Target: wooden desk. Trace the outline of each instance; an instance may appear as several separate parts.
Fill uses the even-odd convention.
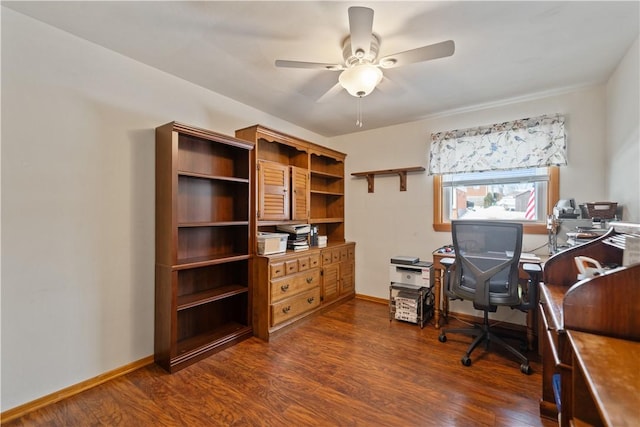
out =
[[[434,253],[433,256],[434,282],[434,300],[435,298],[434,317],[435,328],[439,329],[441,325],[440,320],[441,316],[446,317],[448,313],[448,298],[445,297],[442,301],[442,311],[441,309],[442,287],[443,283],[442,278],[445,269],[440,261],[446,257],[453,257],[453,255],[445,253]]]
[[[580,425],[578,421],[595,426],[636,426],[640,424],[640,371],[637,366],[640,353],[640,342],[633,341],[569,330],[567,334],[573,351],[573,425]]]
[[[539,328],[539,350],[542,360],[542,393],[540,405],[540,415],[557,420],[558,412],[554,396],[553,381],[554,374],[560,374],[561,427],[568,427],[572,424],[574,405],[574,372],[577,368],[574,364],[574,351],[567,331],[579,331],[622,340],[640,341],[640,263],[587,280],[577,282],[577,270],[574,260],[574,256],[586,256],[596,259],[602,264],[622,264],[623,250],[609,243],[609,238],[619,233],[613,227],[602,237],[555,255],[544,262],[543,281],[540,285]],[[606,351],[597,359],[603,364],[610,363]],[[640,231],[640,225],[626,224],[625,228]],[[612,379],[616,376],[610,373],[608,378]],[[638,364],[634,359],[632,367]]]
[[[443,289],[444,284],[442,279],[445,268],[440,261],[444,258],[452,258],[456,256],[451,253],[433,253],[434,284],[434,298],[435,302],[434,313],[434,322],[437,329],[442,325],[448,316],[449,304],[448,297],[444,294]],[[526,324],[528,348],[533,349],[537,334],[537,315],[536,310],[529,310],[526,314]],[[524,280],[528,280],[530,276],[520,267],[520,278]],[[521,259],[520,266],[526,263],[539,263],[533,260]],[[441,324],[441,317],[443,321]]]

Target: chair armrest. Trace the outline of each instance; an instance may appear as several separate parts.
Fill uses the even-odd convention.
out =
[[[523,266],[523,270],[529,274],[531,276],[535,274],[539,274],[542,272],[542,268],[540,264],[534,263],[524,263]]]
[[[455,258],[451,257],[443,257],[440,262],[444,268],[443,283],[443,289],[446,296],[451,300],[461,299],[451,291],[451,270],[455,263]]]
[[[529,275],[529,279],[527,282],[526,289],[523,289],[523,293],[521,303],[518,308],[524,311],[536,309],[538,304],[538,290],[542,275],[542,268],[540,264],[526,263],[522,265],[523,270]]]
[[[447,269],[451,267],[455,262],[455,258],[453,257],[444,257],[440,259],[440,263]]]

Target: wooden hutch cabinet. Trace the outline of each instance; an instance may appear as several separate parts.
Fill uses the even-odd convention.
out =
[[[237,130],[235,136],[256,145],[253,152],[257,179],[252,188],[256,220],[252,232],[254,236],[259,232],[276,232],[279,224],[309,224],[317,226],[319,235],[326,235],[328,243],[326,248],[312,247],[308,250],[298,252],[288,251],[283,254],[257,255],[256,244],[252,245],[251,251],[256,254],[253,287],[253,319],[254,333],[265,340],[301,319],[355,296],[355,243],[344,241],[344,168],[345,154],[259,125],[243,129]]]
[[[253,235],[250,214],[252,175],[252,143],[179,123],[173,122],[156,128],[156,273],[155,296],[155,361],[168,371],[174,372],[227,346],[252,336],[251,292]]]

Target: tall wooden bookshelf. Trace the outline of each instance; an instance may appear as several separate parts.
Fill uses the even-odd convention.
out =
[[[171,122],[156,128],[156,232],[155,361],[169,372],[174,372],[221,349],[252,336],[251,291],[251,249],[254,244],[250,202],[253,171],[251,154],[254,144],[224,135],[175,122]]]

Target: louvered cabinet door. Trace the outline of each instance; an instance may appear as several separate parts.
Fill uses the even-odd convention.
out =
[[[323,267],[323,280],[322,293],[324,303],[331,301],[335,299],[339,296],[340,291],[339,284],[339,263],[335,263]]]
[[[309,184],[309,174],[307,169],[291,166],[292,185],[293,189],[292,205],[291,220],[308,220],[309,216],[309,203],[310,199]]]
[[[267,161],[258,161],[258,209],[257,216],[258,220],[289,220],[289,166]]]

